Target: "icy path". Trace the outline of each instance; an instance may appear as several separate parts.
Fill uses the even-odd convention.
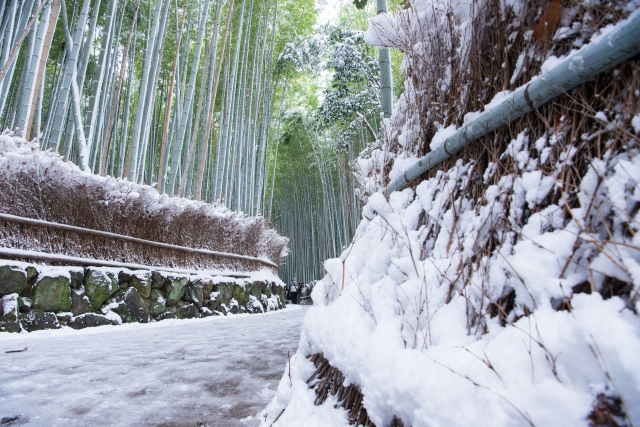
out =
[[[284,310],[263,315],[244,315],[185,320],[168,320],[151,324],[130,324],[118,326],[106,326],[78,331],[72,330],[42,331],[25,335],[0,333],[0,418],[21,414],[20,419],[9,425],[44,426],[213,426],[253,426],[259,423],[255,417],[266,405],[274,394],[287,362],[287,352],[297,349],[302,319],[306,310],[298,305]],[[15,350],[29,347],[25,352],[6,354],[5,350]]]

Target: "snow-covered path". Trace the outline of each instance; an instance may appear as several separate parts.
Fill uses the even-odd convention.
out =
[[[294,306],[284,310],[263,315],[244,315],[185,320],[168,320],[151,324],[130,324],[79,330],[42,331],[24,335],[0,334],[0,418],[21,414],[20,419],[10,425],[45,426],[216,426],[250,426],[259,424],[255,417],[273,396],[287,361],[287,351],[293,353],[297,346],[305,308]],[[19,353],[4,353],[25,347],[29,349]]]

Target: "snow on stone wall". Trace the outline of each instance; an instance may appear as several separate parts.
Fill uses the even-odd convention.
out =
[[[11,261],[0,261],[0,332],[28,332],[44,329],[56,329],[66,326],[76,329],[98,326],[137,322],[145,323],[174,318],[183,319],[242,313],[261,313],[282,308],[285,301],[284,284],[277,276],[266,270],[256,271],[244,278],[237,278],[203,273],[195,275],[179,274],[170,272],[99,267],[56,267]]]

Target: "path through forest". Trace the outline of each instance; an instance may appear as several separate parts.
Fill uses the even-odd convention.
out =
[[[29,334],[1,334],[0,343],[0,418],[21,415],[12,425],[43,426],[217,426],[253,426],[258,424],[256,416],[273,396],[286,365],[288,350],[293,353],[298,343],[302,319],[306,310],[298,305],[281,311],[260,315],[245,315],[185,320],[168,320],[151,324],[131,324],[93,328],[79,331],[71,330],[42,331]],[[4,353],[26,347],[26,352]]]

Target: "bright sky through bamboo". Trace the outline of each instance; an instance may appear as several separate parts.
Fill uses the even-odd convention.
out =
[[[315,6],[319,13],[318,12],[317,25],[323,25],[327,23],[334,23],[338,16],[340,7],[345,0],[316,0]]]

